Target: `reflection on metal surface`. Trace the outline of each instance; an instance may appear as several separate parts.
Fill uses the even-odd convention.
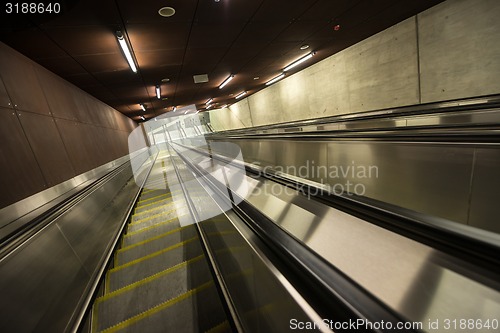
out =
[[[80,175],[48,189],[38,193],[0,210],[0,228],[4,227],[27,214],[57,198],[73,190],[78,187],[84,186],[97,179],[129,160],[129,156],[125,156]],[[16,227],[17,229],[20,225],[16,223]],[[40,214],[39,209],[36,214]]]
[[[480,268],[425,245],[364,221],[358,218],[305,197],[297,192],[269,180],[248,177],[248,181],[253,189],[245,199],[275,223],[313,250],[391,308],[409,320],[425,323],[437,320],[441,322],[447,318],[472,318],[478,320],[494,319],[500,312],[500,288],[498,276],[490,277]],[[425,325],[424,330],[431,331]]]
[[[400,142],[352,140],[338,141],[325,139],[304,142],[297,139],[279,140],[252,138],[230,141],[240,146],[245,162],[279,171],[307,180],[330,186],[345,193],[351,193],[385,202],[433,216],[491,231],[500,232],[500,226],[493,217],[500,215],[500,207],[491,201],[493,190],[482,190],[490,186],[483,186],[489,182],[494,183],[493,169],[499,166],[500,160],[495,158],[488,163],[492,169],[481,167],[480,160],[474,160],[475,153],[481,151],[489,151],[490,156],[497,155],[500,150],[500,144],[474,144],[418,142]],[[470,210],[477,205],[487,206],[488,217],[476,218],[480,212]],[[223,155],[225,151],[215,151]]]

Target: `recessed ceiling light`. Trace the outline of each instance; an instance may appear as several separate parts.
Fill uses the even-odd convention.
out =
[[[160,81],[163,82],[168,82],[171,80],[168,78],[164,78]]]
[[[175,13],[175,9],[171,7],[161,7],[158,12],[160,16],[165,17],[170,17],[174,15]]]
[[[164,101],[169,99],[167,98],[169,97],[162,97],[162,101],[163,99]]]
[[[234,98],[239,99],[241,98],[247,94],[247,91],[245,91],[241,93]]]
[[[252,79],[256,80],[259,80],[260,78],[261,77],[257,76]]]
[[[301,46],[300,49],[303,50],[307,49],[311,46],[307,45],[309,44],[305,44]]]

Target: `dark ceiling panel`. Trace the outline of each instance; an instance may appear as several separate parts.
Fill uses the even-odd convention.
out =
[[[78,62],[88,71],[92,73],[103,72],[128,71],[131,71],[126,61],[123,56],[119,52],[114,54],[102,54],[98,55],[76,56],[75,59]]]
[[[9,45],[18,51],[30,57],[34,60],[46,58],[59,58],[67,56],[67,53],[61,48],[39,28],[34,27],[25,30],[21,30],[14,32],[8,33],[5,31],[0,32],[0,40]],[[37,59],[33,59],[31,55],[35,55]]]
[[[250,91],[264,88],[264,81],[278,74],[285,66],[311,51],[318,51],[314,58],[292,72],[302,69],[440,2],[441,0],[406,1],[400,0],[258,0],[247,1],[176,0],[88,0],[74,2],[74,6],[66,8],[64,14],[45,19],[6,21],[0,22],[0,39],[44,66],[127,115],[137,116],[138,102],[149,103],[148,115],[161,114],[166,106],[200,103],[199,107],[204,107],[204,98],[211,96],[219,101],[234,100],[229,94],[239,92],[243,89]],[[119,29],[125,33],[138,64],[138,72],[133,74],[119,47],[115,33]],[[162,97],[168,97],[167,101],[156,101],[154,87],[164,78],[169,78],[170,82],[162,84]],[[171,17],[161,17],[157,11],[164,6],[172,6],[177,12]],[[216,88],[231,73],[236,75],[235,80],[223,91]],[[194,84],[192,75],[209,74],[209,83]],[[310,48],[305,51],[299,49],[302,44],[309,44]],[[339,32],[332,29],[336,23],[341,25]],[[5,80],[8,92],[11,78]],[[29,80],[30,73],[21,73]],[[254,81],[253,76],[261,76],[260,80]],[[27,81],[24,77],[13,81]],[[33,112],[43,112],[38,108]]]
[[[265,0],[254,17],[255,20],[260,21],[272,22],[273,21],[287,22],[291,23],[295,19],[297,18],[318,0]]]
[[[139,66],[144,69],[152,68],[156,68],[166,66],[181,65],[183,62],[185,49],[176,49],[174,50],[168,50],[145,52],[137,52],[135,53]]]
[[[119,26],[93,26],[76,26],[52,27],[44,29],[46,34],[68,53],[72,56],[92,55],[121,53],[115,33],[119,28]]]
[[[131,24],[127,25],[127,31],[130,41],[133,46],[134,52],[152,51],[159,50],[184,49],[187,45],[189,34],[191,27],[191,22],[161,22],[163,23],[147,24]]]
[[[62,57],[38,59],[34,59],[34,61],[46,68],[49,69],[53,68],[57,68],[57,74],[63,77],[66,77],[74,75],[87,74],[87,72],[74,58],[67,56]]]

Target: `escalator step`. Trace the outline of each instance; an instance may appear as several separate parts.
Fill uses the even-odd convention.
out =
[[[135,316],[107,329],[103,332],[185,332],[203,332],[213,327],[226,319],[217,290],[212,282],[208,282],[177,297]]]
[[[228,333],[232,332],[231,326],[230,325],[228,321],[227,320],[210,329],[204,332],[209,333]]]
[[[157,252],[153,253],[141,258],[113,268],[109,270],[106,276],[106,282],[105,287],[106,293],[111,292],[153,275],[175,265],[200,255],[203,251],[199,240],[196,236],[190,239]]]
[[[184,207],[178,210],[173,209],[148,216],[149,217],[144,217],[133,222],[128,225],[127,233],[134,232],[154,225],[172,219],[176,218],[179,216],[188,214],[189,212],[187,207]]]
[[[212,280],[208,265],[203,254],[188,261],[180,264],[147,278],[103,296],[97,299],[94,308],[94,318],[97,318],[97,329],[102,329],[110,327],[146,311],[168,301]]]
[[[125,264],[132,261],[169,247],[185,240],[195,237],[197,234],[196,228],[192,225],[175,229],[163,234],[160,234],[149,239],[124,247],[123,247],[116,252],[114,261],[116,266]]]
[[[135,244],[135,243],[144,241],[151,238],[151,237],[171,231],[180,227],[179,221],[177,217],[170,219],[166,220],[163,218],[159,219],[159,222],[151,226],[140,229],[132,232],[128,232],[123,238],[122,243],[122,247],[126,247]]]

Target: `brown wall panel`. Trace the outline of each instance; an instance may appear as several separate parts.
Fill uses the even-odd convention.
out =
[[[43,177],[17,116],[12,110],[4,108],[0,108],[0,191],[0,208],[4,207],[46,188]]]
[[[55,123],[54,118],[47,116],[26,112],[18,112],[20,121],[47,184],[50,187],[60,183],[77,175],[72,166]]]
[[[47,70],[41,67],[36,68],[37,77],[43,84],[41,85],[53,116],[55,117],[73,120],[77,120],[77,118],[74,110],[78,108],[72,97],[71,90],[66,82]]]
[[[127,142],[128,132],[134,128],[134,122],[110,107],[0,42],[0,158],[1,166],[0,185],[2,189],[0,199],[0,203],[2,207],[15,202],[111,161],[128,153]]]
[[[81,122],[88,123],[92,123],[92,120],[90,115],[89,112],[87,100],[88,96],[86,93],[79,89],[71,89],[71,95],[74,102],[77,107],[74,111],[74,113],[79,121]]]
[[[33,64],[29,59],[23,56],[4,45],[0,42],[0,74],[11,99],[14,104],[20,110],[29,111],[48,115],[50,111],[46,100],[35,72]]]
[[[92,169],[93,168],[92,157],[92,149],[88,142],[91,138],[91,133],[84,131],[89,129],[83,124],[78,122],[61,119],[55,119],[56,123],[69,156],[69,158],[76,174],[80,174]]]
[[[5,88],[3,81],[0,76],[0,107],[9,108],[13,108],[12,104]]]

